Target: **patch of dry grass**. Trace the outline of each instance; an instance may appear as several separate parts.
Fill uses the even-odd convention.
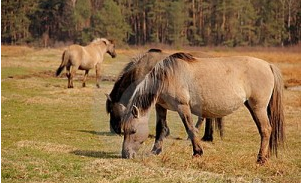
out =
[[[16,143],[17,147],[20,148],[31,148],[52,153],[68,153],[73,151],[77,149],[68,145],[59,144],[43,142],[33,141],[24,140],[26,141],[20,141]]]

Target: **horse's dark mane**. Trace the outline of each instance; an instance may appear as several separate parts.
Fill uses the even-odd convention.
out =
[[[136,78],[135,79],[136,74],[135,72],[135,68],[137,65],[147,53],[156,52],[154,53],[159,53],[163,52],[159,49],[152,48],[147,52],[143,54],[139,54],[139,55],[131,59],[131,61],[127,64],[126,65],[120,73],[117,79],[109,96],[112,102],[118,102],[122,96],[123,93],[127,88],[129,86],[134,82]],[[109,114],[110,109],[109,102],[108,100],[106,103],[106,109]]]
[[[116,81],[110,94],[109,95],[112,102],[116,102],[119,101],[123,93],[128,86],[133,82],[134,78],[134,68],[141,59],[142,58],[146,55],[145,54],[141,54],[136,57],[131,59],[131,60],[123,69],[119,75]],[[109,107],[108,100],[106,106],[107,113],[108,111],[108,114],[110,110]]]
[[[177,59],[175,58],[181,59],[185,61],[192,62],[190,61],[195,61],[196,60],[192,55],[188,53],[179,52],[177,53],[176,53],[170,56],[171,57],[175,59]]]
[[[111,98],[113,102],[119,101],[124,90],[120,90],[121,86],[126,87],[130,85],[135,79],[135,74],[134,69],[144,56],[146,56],[146,53],[150,53],[154,52],[157,53],[161,53],[162,51],[162,50],[154,48],[150,49],[148,52],[139,55],[131,59],[131,60],[123,69],[119,75],[116,82],[115,83],[111,93],[110,94],[110,98]],[[108,105],[107,106],[107,112],[109,112]],[[127,88],[123,88],[125,89]]]
[[[150,52],[160,52],[161,54],[162,50],[160,49],[153,48],[147,51]]]
[[[179,59],[186,62],[191,62],[197,60],[190,54],[180,52],[171,55],[156,64],[154,67],[137,86],[128,104],[126,114],[123,118],[123,122],[127,122],[132,117],[131,111],[133,110],[133,106],[136,106],[142,112],[147,111],[156,100],[163,88],[164,88],[166,79],[173,76],[176,69],[178,69]]]

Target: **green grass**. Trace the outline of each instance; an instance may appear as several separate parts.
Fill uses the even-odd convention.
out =
[[[299,182],[301,178],[301,158],[300,154],[301,140],[300,126],[301,110],[301,103],[296,102],[301,96],[301,91],[285,91],[285,111],[287,123],[287,149],[281,150],[278,158],[272,157],[266,165],[260,166],[256,164],[256,158],[259,145],[259,135],[255,125],[246,109],[241,109],[225,118],[226,123],[225,138],[222,140],[215,135],[214,143],[203,143],[204,151],[203,157],[197,158],[192,158],[192,147],[190,141],[186,140],[187,136],[182,123],[175,112],[168,112],[168,120],[172,135],[164,141],[163,152],[158,156],[152,156],[149,152],[155,139],[149,138],[140,150],[138,158],[131,160],[121,159],[121,148],[123,137],[109,133],[109,118],[105,110],[105,94],[110,92],[114,83],[105,81],[101,83],[101,88],[97,90],[92,73],[85,89],[81,87],[81,76],[77,77],[74,89],[66,89],[67,78],[56,78],[49,75],[37,74],[43,71],[54,71],[60,63],[60,59],[62,50],[31,50],[31,54],[20,56],[12,56],[8,53],[3,53],[2,61],[1,102],[1,182],[161,182],[250,182],[254,181],[271,182]],[[129,54],[119,54],[116,59],[106,58],[103,70],[103,75],[117,76],[123,67],[129,60]],[[152,110],[149,126],[151,135],[155,133],[155,114]],[[37,63],[37,67],[29,67]]]

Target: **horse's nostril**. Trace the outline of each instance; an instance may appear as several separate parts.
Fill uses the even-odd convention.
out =
[[[122,153],[122,158],[127,159],[132,159],[136,157],[136,152],[129,150],[123,150]]]

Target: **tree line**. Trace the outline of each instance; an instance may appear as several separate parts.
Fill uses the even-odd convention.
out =
[[[38,44],[46,46],[55,42],[70,42],[86,44],[96,37],[105,37],[114,39],[120,44],[140,45],[157,43],[178,46],[184,45],[197,46],[218,46],[222,45],[229,46],[281,46],[297,44],[301,37],[301,0],[295,0],[174,0],[52,0],[1,0],[1,44]]]

